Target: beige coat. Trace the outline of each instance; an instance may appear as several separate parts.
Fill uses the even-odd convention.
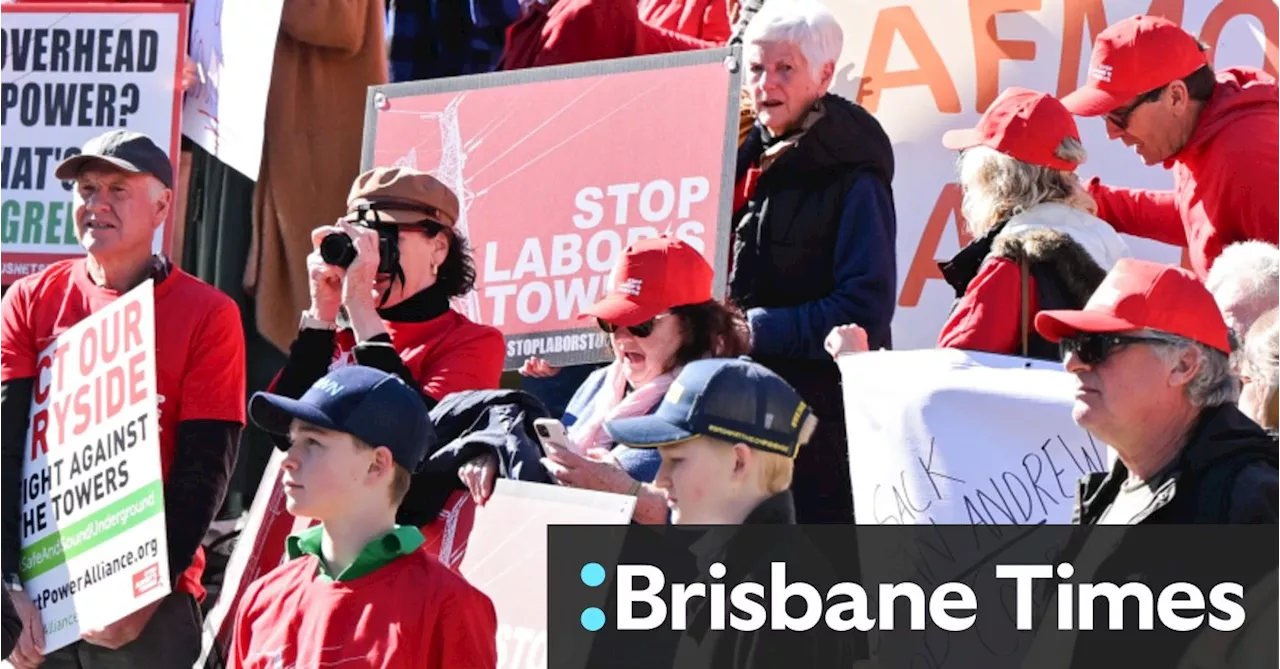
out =
[[[244,280],[246,291],[256,297],[257,327],[267,340],[285,351],[296,335],[299,313],[309,306],[309,289],[304,258],[311,252],[310,230],[331,223],[345,212],[346,195],[359,171],[367,87],[388,81],[382,0],[284,0],[266,114],[263,159],[254,197],[254,234]]]

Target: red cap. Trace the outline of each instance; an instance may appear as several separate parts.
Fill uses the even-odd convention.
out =
[[[1212,296],[1194,274],[1180,267],[1124,258],[1119,261],[1096,290],[1082,310],[1050,310],[1037,313],[1035,324],[1037,331],[1049,341],[1056,342],[1079,333],[1112,333],[1143,329],[1149,329],[1183,337],[1230,354],[1230,348],[1227,325]]]
[[[649,320],[677,306],[703,303],[713,299],[712,290],[714,271],[706,259],[690,245],[674,237],[663,236],[636,242],[627,248],[611,276],[611,292],[586,310],[580,317],[593,316],[623,327],[634,326]]]
[[[946,148],[960,150],[981,146],[985,146],[1024,162],[1061,170],[1074,170],[1078,164],[1056,157],[1055,152],[1063,140],[1069,137],[1079,140],[1079,133],[1072,114],[1055,98],[1047,94],[1011,86],[997,98],[981,117],[976,128],[947,131],[941,141]]]
[[[1167,19],[1153,16],[1134,16],[1113,24],[1100,33],[1094,43],[1086,84],[1064,97],[1061,102],[1073,113],[1082,116],[1099,116],[1110,112],[1143,94],[1185,77],[1209,63],[1198,40]]]

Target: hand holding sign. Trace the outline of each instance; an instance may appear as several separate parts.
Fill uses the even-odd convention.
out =
[[[23,624],[22,632],[19,637],[17,645],[8,660],[20,669],[27,667],[38,667],[43,661],[43,653],[45,642],[43,628],[39,610],[24,591],[10,593],[11,600]]]
[[[135,640],[141,633],[163,600],[158,600],[119,620],[103,628],[85,631],[82,636],[85,641],[100,646],[112,649],[117,649]]]
[[[834,358],[844,354],[865,352],[869,350],[868,336],[865,329],[855,324],[837,326],[832,329],[824,342],[824,349]]]

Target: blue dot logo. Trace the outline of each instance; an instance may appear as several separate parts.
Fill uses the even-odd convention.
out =
[[[583,628],[589,631],[594,632],[599,630],[604,626],[606,619],[604,612],[600,609],[595,607],[591,607],[584,610],[581,615],[580,621]]]
[[[584,565],[581,570],[580,575],[581,581],[586,585],[590,587],[598,587],[604,582],[606,575],[605,569],[598,563],[592,562]]]

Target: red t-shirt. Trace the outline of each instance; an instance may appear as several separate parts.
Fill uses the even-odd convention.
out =
[[[489,668],[496,667],[496,612],[489,598],[420,548],[350,582],[316,580],[318,558],[307,554],[281,565],[248,587],[237,613],[229,667],[236,669],[265,669],[273,667],[313,667],[350,666],[365,669],[450,669]]]
[[[176,439],[178,422],[189,420],[217,420],[244,423],[246,402],[244,337],[238,308],[228,296],[176,267],[154,288],[158,411],[162,472],[166,479],[179,449]],[[0,328],[0,381],[36,377],[37,355],[59,335],[122,295],[95,285],[88,275],[84,257],[56,262],[41,272],[18,279],[4,296]],[[203,551],[198,549],[191,566],[177,581],[177,589],[202,598],[205,593],[200,581],[205,562]]]
[[[456,311],[448,310],[444,314],[424,322],[383,322],[384,326],[391,337],[394,347],[425,393],[438,401],[450,393],[467,390],[492,389],[499,387],[505,356],[505,341],[500,331],[490,326],[475,323]],[[331,368],[355,362],[352,352],[356,344],[354,335],[349,329],[337,333],[335,361]]]

